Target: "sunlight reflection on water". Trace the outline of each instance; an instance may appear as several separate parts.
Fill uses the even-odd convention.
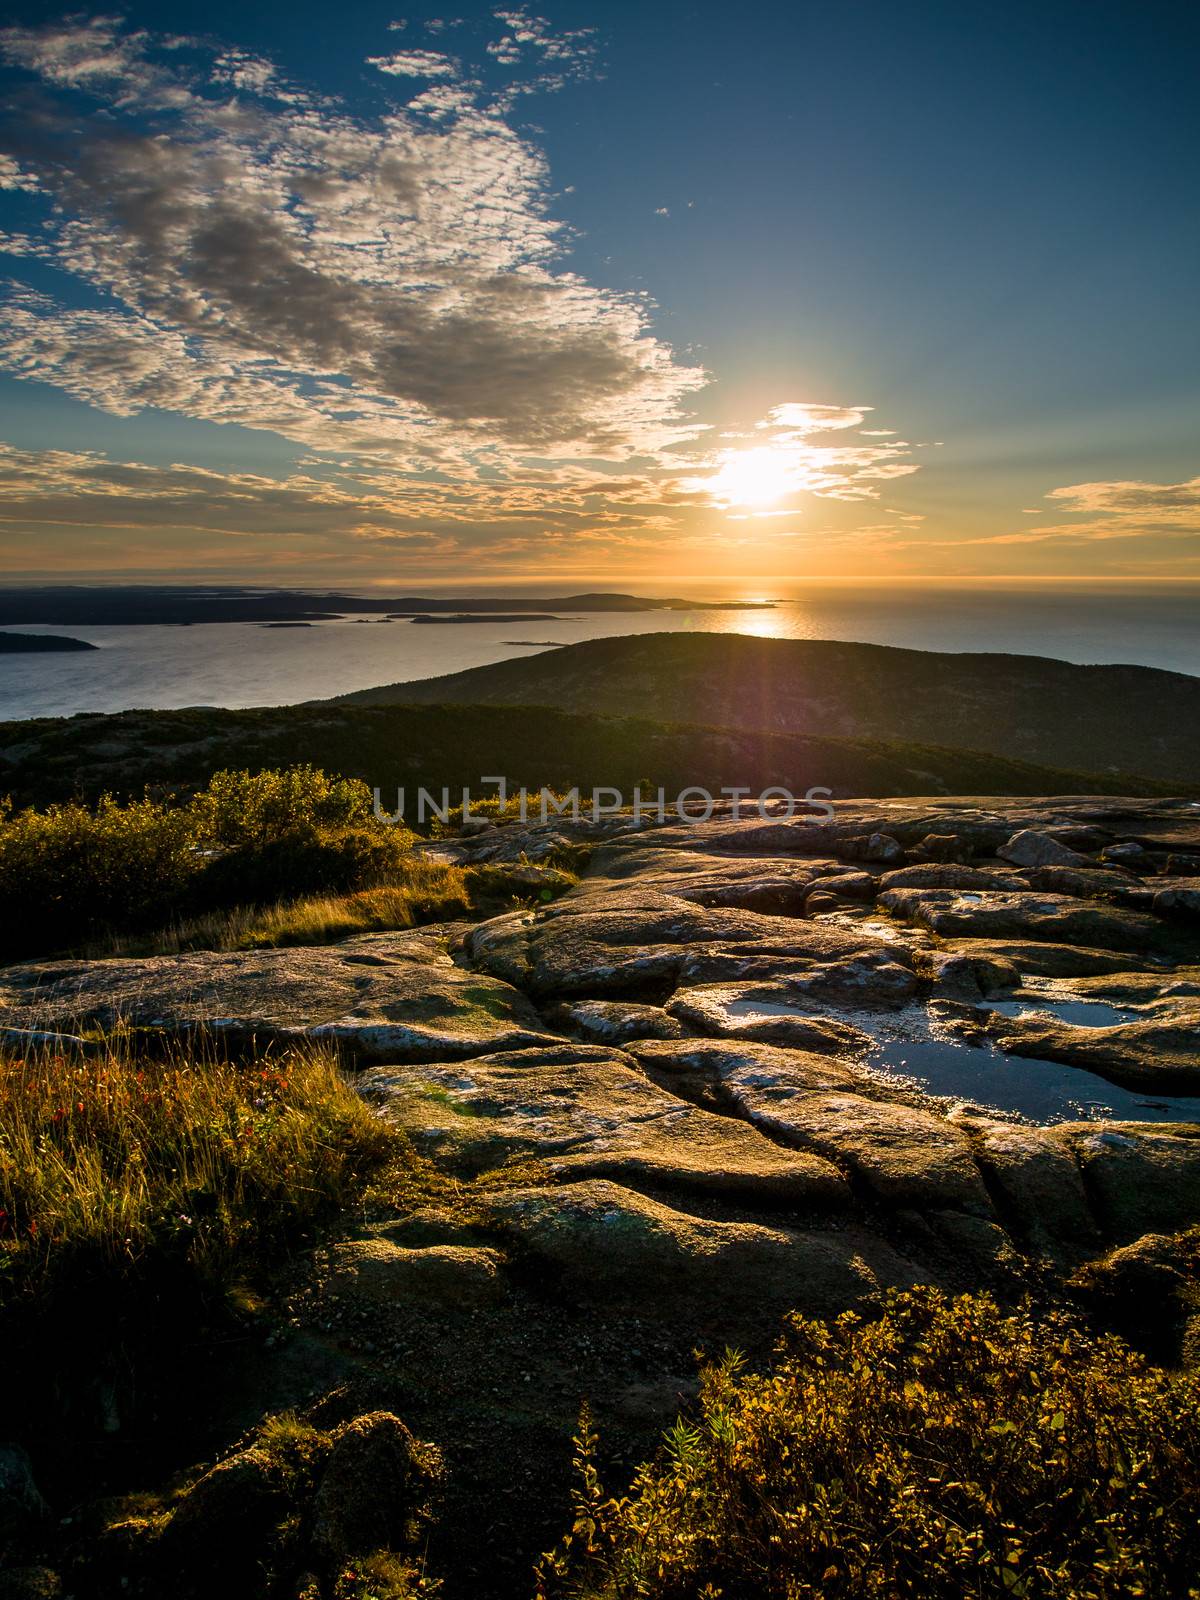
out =
[[[564,645],[598,637],[695,630],[743,633],[762,638],[837,639],[943,651],[996,651],[1053,656],[1078,662],[1132,662],[1200,675],[1200,625],[1195,594],[976,591],[828,588],[780,601],[772,611],[743,610],[563,615],[550,621],[436,627],[343,620],[297,629],[268,629],[256,624],[208,624],[189,627],[28,628],[21,631],[66,633],[101,646],[99,653],[0,657],[0,718],[144,707],[278,704],[321,698],[382,684],[426,678],[539,652],[542,640]],[[744,587],[724,594],[746,600],[780,592]]]

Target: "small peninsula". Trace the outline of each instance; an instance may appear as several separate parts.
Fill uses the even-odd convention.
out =
[[[65,636],[24,634],[0,631],[0,653],[54,653],[91,651],[99,648],[88,642]]]

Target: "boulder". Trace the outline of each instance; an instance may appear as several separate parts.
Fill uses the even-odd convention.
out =
[[[722,1039],[696,1039],[684,1041],[641,1041],[630,1045],[629,1051],[652,1077],[674,1093],[745,1114],[736,1092],[740,1084],[769,1096],[772,1092],[786,1098],[797,1093],[821,1090],[857,1090],[863,1083],[851,1064],[828,1055],[754,1041]]]
[[[984,891],[978,894],[948,890],[903,888],[884,891],[879,903],[896,917],[915,924],[944,939],[1019,939],[1123,951],[1141,951],[1161,945],[1161,928],[1153,918],[1105,904],[1052,893]]]
[[[866,901],[873,901],[876,891],[876,880],[871,874],[864,872],[845,872],[821,877],[816,880],[816,892],[843,899]],[[810,892],[808,903],[810,904],[814,895]]]
[[[1200,1095],[1200,1005],[1182,1000],[1173,1006],[1171,1014],[1105,1027],[1078,1026],[1034,1013],[1013,1019],[994,1014],[987,1028],[999,1048],[1007,1053],[1083,1068],[1124,1087],[1160,1094]]]
[[[1141,963],[1129,953],[1039,941],[989,938],[947,940],[944,947],[952,953],[1007,963],[1027,977],[1062,978],[1105,978],[1109,975],[1124,975]],[[1157,982],[1165,981],[1161,966],[1148,968],[1147,975]]]
[[[480,925],[468,937],[467,948],[474,963],[507,982],[519,984],[536,996],[607,998],[622,995],[639,998],[689,983],[818,971],[835,962],[892,950],[878,936],[833,924],[798,920],[727,907],[705,907],[655,889],[601,881],[583,885],[534,917],[515,913]]]
[[[1111,862],[1136,870],[1144,868],[1150,864],[1146,850],[1141,844],[1135,841],[1123,841],[1104,846],[1100,853],[1101,860],[1106,863]]]
[[[311,1547],[319,1563],[331,1574],[350,1558],[383,1549],[403,1550],[414,1545],[428,1512],[430,1498],[440,1475],[440,1461],[434,1448],[416,1439],[402,1421],[387,1411],[363,1414],[338,1430],[312,1504]]]
[[[827,1017],[807,1015],[794,990],[783,984],[748,984],[726,983],[679,989],[665,1010],[694,1033],[756,1040],[826,1053],[863,1053],[871,1046],[870,1036],[850,1025]]]
[[[1175,917],[1191,920],[1200,919],[1200,879],[1180,880],[1158,890],[1153,897],[1153,910],[1156,915],[1164,917]]]
[[[1070,849],[1048,834],[1032,829],[1024,829],[1014,834],[997,852],[1001,858],[1021,867],[1042,867],[1046,866],[1077,867],[1086,865],[1086,858],[1074,850]]]
[[[931,980],[938,996],[970,1001],[995,995],[1020,986],[1022,979],[1021,971],[1010,961],[985,954],[934,951],[920,959],[920,964]]]
[[[903,859],[903,847],[897,839],[889,834],[881,832],[875,832],[868,837],[862,858],[868,861],[888,863]]]
[[[914,848],[912,853],[923,861],[942,863],[964,863],[970,860],[974,852],[972,842],[955,833],[931,833],[925,835]]]
[[[992,871],[965,865],[930,862],[910,865],[885,873],[879,882],[882,890],[902,888],[936,888],[960,890],[1002,889],[1023,886],[1024,880],[1017,874],[1007,871]]]
[[[723,1087],[753,1125],[782,1143],[817,1154],[839,1165],[863,1193],[890,1206],[910,1206],[916,1209],[959,1208],[990,1217],[992,1209],[966,1137],[943,1117],[900,1103],[870,1099],[855,1093],[787,1093],[730,1077]]]
[[[679,1020],[662,1008],[629,1001],[578,1000],[549,1013],[549,1020],[568,1031],[580,1035],[589,1043],[620,1045],[637,1038],[683,1038],[687,1031]]]
[[[254,1445],[223,1460],[206,1472],[180,1499],[160,1535],[155,1552],[156,1561],[171,1577],[177,1593],[198,1597],[220,1592],[256,1597],[268,1595],[270,1558],[275,1553],[282,1527],[294,1509],[291,1484],[283,1464],[261,1446]]]
[[[969,1135],[980,1168],[1006,1219],[1032,1252],[1058,1260],[1078,1260],[1100,1248],[1102,1237],[1092,1214],[1079,1168],[1071,1153],[1043,1129],[998,1121],[970,1113],[953,1113],[950,1119]]]
[[[506,1291],[501,1274],[503,1259],[495,1250],[454,1245],[434,1245],[423,1248],[405,1248],[383,1237],[343,1241],[331,1247],[327,1288],[383,1303],[403,1303],[413,1306],[477,1307],[494,1304],[503,1299]]]
[[[900,1102],[871,1098],[860,1091],[876,1086],[848,1066],[810,1052],[779,1049],[763,1043],[723,1041],[648,1042],[635,1048],[640,1061],[664,1081],[688,1082],[693,1092],[704,1089],[774,1141],[811,1152],[838,1166],[868,1199],[920,1210],[959,1206],[990,1217],[992,1210],[965,1134],[944,1117]]]
[[[1200,1126],[1182,1125],[1102,1124],[1061,1125],[1049,1132],[1078,1163],[1092,1210],[1109,1242],[1128,1244],[1149,1232],[1173,1233],[1200,1222]]]

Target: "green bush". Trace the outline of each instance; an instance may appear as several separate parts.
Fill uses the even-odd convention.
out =
[[[360,782],[333,777],[311,766],[256,773],[223,771],[189,801],[172,805],[149,799],[122,804],[105,794],[92,809],[77,802],[14,813],[8,804],[0,808],[0,959],[80,946],[100,935],[142,932],[194,913],[328,893],[349,893],[393,881],[413,840],[407,829],[378,821],[372,814],[370,790]]]
[[[385,884],[396,876],[409,854],[409,839],[402,829],[379,826],[354,829],[331,835],[305,829],[260,845],[246,844],[210,859],[197,876],[190,897],[190,910],[200,913],[239,904],[267,905],[322,894],[347,894]]]
[[[639,1470],[627,1497],[606,1497],[597,1479],[591,1424],[581,1426],[573,1529],[540,1567],[538,1594],[608,1600],[854,1600],[1194,1600],[1200,1589],[1200,1379],[1150,1368],[1116,1338],[1091,1338],[1062,1316],[1004,1315],[987,1297],[948,1298],[930,1289],[893,1297],[882,1317],[867,1324],[850,1313],[830,1325],[791,1317],[772,1370],[754,1375],[735,1353],[704,1371],[698,1418],[675,1424],[657,1460]]]
[[[93,810],[78,803],[54,806],[43,812],[27,810],[14,814],[6,806],[0,814],[0,936],[3,951],[36,950],[59,944],[75,943],[102,926],[142,927],[172,914],[199,864],[188,814],[147,800],[121,805],[104,795]]]
[[[216,773],[191,802],[196,838],[224,847],[263,847],[295,835],[308,836],[315,832],[372,824],[371,792],[362,781],[333,777],[309,764],[285,769],[256,772],[225,770]]]

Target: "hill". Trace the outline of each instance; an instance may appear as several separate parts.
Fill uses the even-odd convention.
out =
[[[10,793],[19,806],[111,792],[138,796],[147,785],[159,789],[199,787],[220,767],[270,768],[308,761],[379,787],[390,809],[396,787],[493,792],[480,786],[483,775],[504,774],[514,786],[559,788],[613,786],[630,795],[640,780],[665,787],[671,797],[687,786],[747,785],[754,791],[780,784],[799,794],[811,787],[828,787],[838,797],[950,794],[1035,795],[1074,793],[1164,793],[1165,786],[1129,777],[1090,777],[996,755],[880,740],[856,740],[704,727],[519,706],[367,706],[331,703],[243,710],[195,708],[0,723],[0,795]]]
[[[1047,658],[1001,654],[947,654],[856,643],[762,639],[734,634],[682,633],[607,638],[420,682],[391,685],[339,697],[345,703],[541,704],[567,710],[621,714],[634,707],[657,719],[797,735],[934,744],[1096,774],[1139,773],[1167,782],[1200,783],[1200,678],[1133,665],[1080,666]]]

